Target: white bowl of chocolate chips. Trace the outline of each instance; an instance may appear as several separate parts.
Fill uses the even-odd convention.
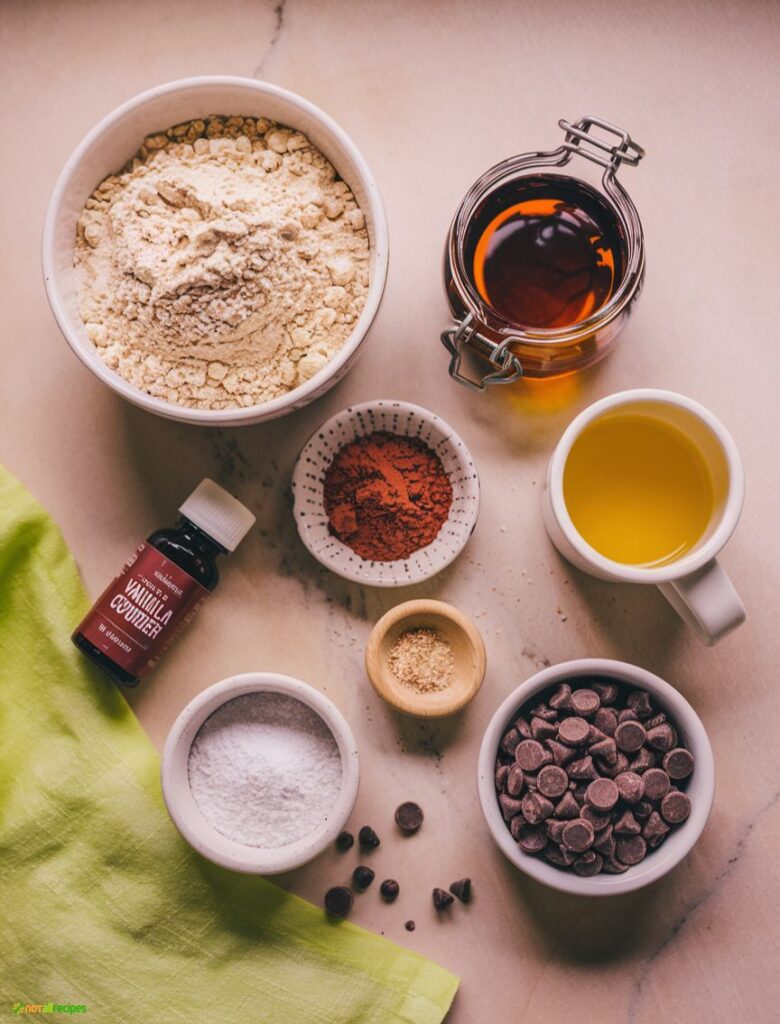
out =
[[[495,842],[512,863],[538,881],[558,890],[581,895],[616,895],[639,889],[665,875],[690,852],[704,829],[714,800],[715,776],[712,748],[700,718],[681,694],[658,676],[627,663],[606,659],[580,659],[550,667],[532,676],[505,699],[487,726],[479,756],[478,783],[482,811]]]

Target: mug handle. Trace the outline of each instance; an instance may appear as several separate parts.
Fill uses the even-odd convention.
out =
[[[746,620],[746,610],[730,579],[714,558],[701,568],[691,574],[669,582],[658,584],[658,588],[681,618],[691,627],[706,645],[711,646]]]

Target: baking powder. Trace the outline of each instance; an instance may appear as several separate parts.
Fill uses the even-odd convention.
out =
[[[208,718],[193,741],[188,760],[189,781],[193,797],[202,814],[217,831],[231,840],[250,846],[272,849],[291,844],[316,830],[331,812],[342,786],[342,764],[337,742],[326,724],[311,708],[294,698],[282,694],[261,692],[243,695],[224,704]]]

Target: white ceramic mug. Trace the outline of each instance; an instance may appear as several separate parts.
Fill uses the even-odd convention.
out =
[[[549,536],[562,555],[576,567],[598,578],[614,581],[656,585],[685,622],[691,626],[704,643],[711,645],[742,623],[746,616],[745,609],[731,581],[715,559],[731,535],[739,519],[744,497],[744,478],[741,460],[733,439],[716,417],[699,403],[676,393],[654,389],[637,389],[618,393],[603,399],[588,407],[572,421],[557,444],[550,461],[544,498],[544,519]],[[696,446],[706,461],[712,477],[715,499],[713,511],[708,527],[696,545],[679,558],[661,566],[649,568],[616,562],[604,556],[586,542],[576,529],[565,504],[563,487],[564,469],[573,444],[589,424],[617,410],[629,411],[664,420],[683,432]]]

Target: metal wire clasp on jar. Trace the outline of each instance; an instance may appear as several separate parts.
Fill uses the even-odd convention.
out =
[[[559,120],[566,139],[556,150],[519,155],[495,165],[473,184],[458,208],[449,231],[444,260],[445,288],[455,323],[440,336],[451,357],[449,371],[454,380],[480,392],[489,384],[510,383],[523,376],[534,378],[555,377],[583,369],[599,360],[611,349],[640,290],[645,268],[644,238],[635,206],[615,175],[622,163],[635,167],[645,154],[624,130],[597,117],[585,117],[575,123]],[[473,378],[464,373],[461,360],[467,349],[489,363],[487,371]],[[582,178],[559,172],[578,156]],[[604,136],[590,133],[595,126]]]

